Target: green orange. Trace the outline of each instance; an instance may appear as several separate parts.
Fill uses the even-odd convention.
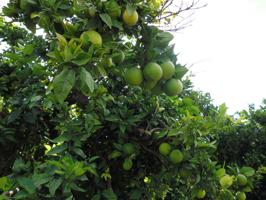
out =
[[[124,170],[128,171],[132,168],[133,164],[132,160],[128,158],[127,157],[124,161],[122,166]]]
[[[166,80],[170,79],[175,73],[175,65],[170,61],[166,61],[168,62],[165,62],[160,65],[163,71],[163,75],[162,78]]]
[[[170,161],[174,164],[177,164],[182,162],[183,160],[183,154],[180,150],[176,149],[172,151],[169,156]]]
[[[231,176],[227,175],[223,176],[220,180],[220,184],[222,188],[229,188],[233,183],[233,178]]]
[[[129,69],[125,72],[125,77],[124,75],[125,80],[128,84],[136,86],[141,85],[142,81],[143,81],[143,77],[141,69],[140,69],[136,67],[133,67]]]
[[[200,190],[197,190],[196,197],[199,199],[203,199],[206,195],[206,191],[202,189],[198,189]]]
[[[162,78],[163,72],[161,66],[154,62],[151,62],[147,64],[144,68],[143,73],[144,73],[144,77],[148,80],[158,81],[159,80]]]
[[[169,79],[165,84],[164,88],[164,92],[169,96],[173,96],[177,95],[181,93],[183,89],[183,85],[181,81],[177,79]]]
[[[237,200],[245,200],[246,198],[246,194],[243,192],[237,192],[237,195],[236,193]]]
[[[90,42],[96,46],[100,47],[101,45],[102,47],[102,39],[101,35],[97,32],[93,30],[89,31],[87,31],[83,33],[82,34],[80,38],[81,42],[81,43],[85,44],[89,44],[87,43]]]
[[[123,14],[123,19],[124,23],[128,25],[129,26],[133,26],[137,24],[139,16],[138,18],[138,15],[137,11],[130,12],[130,11],[126,9]]]
[[[123,145],[123,149],[122,149],[124,154],[127,155],[132,155],[135,151],[136,150],[134,145],[131,143],[127,143]]]
[[[237,177],[237,182],[238,182],[240,186],[245,186],[247,183],[248,182],[246,176],[242,174],[238,174]]]
[[[171,148],[170,144],[166,143],[161,143],[163,144],[160,144],[159,149],[159,151],[162,155],[166,156],[170,153],[171,149]]]

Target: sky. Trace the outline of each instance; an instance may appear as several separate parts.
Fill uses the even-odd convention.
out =
[[[191,26],[179,32],[175,33],[176,52],[180,54],[178,56],[180,63],[190,66],[190,72],[194,75],[192,79],[195,88],[205,92],[209,92],[217,105],[224,103],[228,106],[228,112],[232,114],[237,111],[248,108],[248,105],[253,103],[258,106],[266,96],[266,28],[265,24],[266,18],[266,0],[202,0],[203,4],[207,2],[208,6],[196,11]],[[0,0],[0,7],[6,4],[8,0]]]
[[[258,106],[266,96],[266,28],[265,24],[266,18],[266,0],[204,0],[208,3],[207,7],[197,11],[194,16],[192,26],[175,34],[176,51],[181,54],[179,56],[179,61],[189,66],[192,65],[190,69],[195,77],[192,78],[195,88],[210,93],[216,104],[226,103],[229,113],[233,113],[240,110],[248,108],[248,105],[254,103]]]

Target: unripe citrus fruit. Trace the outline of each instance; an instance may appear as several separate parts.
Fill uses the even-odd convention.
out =
[[[156,86],[157,82],[158,81],[149,81],[151,80],[143,82],[142,87],[145,89],[149,89],[150,90]]]
[[[223,176],[220,180],[220,184],[222,187],[223,188],[229,188],[233,183],[233,178],[231,176],[227,175]]]
[[[246,194],[243,192],[237,192],[237,195],[236,193],[237,200],[245,200],[246,198]]]
[[[123,169],[127,171],[128,171],[132,168],[133,164],[132,160],[128,158],[126,158],[123,163]]]
[[[119,64],[123,63],[124,59],[125,59],[125,55],[123,51],[119,50],[116,51],[112,54],[112,58],[114,63]]]
[[[156,63],[152,62],[149,63],[145,66],[143,71],[144,75],[144,77],[148,80],[158,81],[159,80],[162,78],[163,72],[161,66]]]
[[[183,88],[183,85],[181,81],[177,79],[172,79],[168,80],[165,84],[164,91],[168,96],[173,96],[177,95],[182,92]]]
[[[244,186],[247,184],[247,180],[246,176],[242,174],[238,174],[237,177],[237,183],[238,181],[239,185]]]
[[[177,149],[176,149],[172,151],[169,156],[170,161],[174,164],[175,164],[179,163],[183,161],[183,155],[181,151]]]
[[[160,144],[159,148],[159,152],[163,155],[166,156],[170,153],[171,149],[171,146],[167,143],[164,143]]]
[[[196,197],[199,199],[203,199],[206,195],[206,191],[202,189],[199,189],[196,194]]]
[[[167,80],[171,78],[175,73],[175,68],[174,64],[170,61],[166,62],[165,62],[160,65],[163,71],[163,79]]]
[[[88,42],[90,42],[96,46],[102,46],[102,38],[100,34],[98,32],[94,31],[87,31],[83,33],[82,32],[81,39],[80,37],[82,43],[84,44],[88,44]]]
[[[134,153],[135,151],[135,146],[131,143],[127,143],[123,145],[123,149],[122,149],[124,154],[126,155],[130,155]]]
[[[136,85],[136,86],[141,84],[143,80],[143,77],[142,72],[139,68],[135,67],[128,69],[125,74],[125,80],[128,84],[132,85]]]
[[[138,20],[138,15],[137,11],[134,11],[131,13],[126,9],[123,14],[123,19],[124,23],[128,25],[129,26],[133,26],[137,24]]]
[[[112,58],[108,57],[104,58],[103,57],[102,64],[105,68],[106,67],[111,67],[113,64]]]

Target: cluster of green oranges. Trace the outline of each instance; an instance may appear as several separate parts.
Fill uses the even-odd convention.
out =
[[[169,160],[174,164],[178,164],[182,162],[184,157],[182,152],[178,149],[173,149],[172,151],[172,148],[170,144],[166,143],[161,143],[159,147],[159,150],[160,154],[165,155],[163,156],[168,156]]]
[[[184,158],[183,153],[178,149],[172,149],[171,145],[169,143],[163,142],[165,143],[161,143],[159,147],[159,151],[163,156],[167,156],[171,163],[176,164],[178,164],[182,162]],[[198,199],[203,199],[206,195],[206,191],[203,189],[197,189],[195,192],[195,197]],[[181,168],[180,172],[180,176],[184,178],[189,176],[190,172],[186,170],[183,168]]]
[[[235,177],[237,178],[235,180],[234,177],[235,176],[225,175],[224,176],[220,178],[220,184],[222,188],[226,188],[226,189],[232,186],[234,182],[234,179],[240,187],[245,187],[247,185],[248,181],[247,177],[246,176],[242,174],[239,174]],[[246,195],[245,192],[238,191],[236,194],[236,199],[239,200],[244,200],[246,199]]]
[[[183,85],[181,81],[175,78],[174,79],[175,71],[175,66],[171,61],[168,61],[164,62],[159,65],[159,64],[155,62],[151,62],[145,65],[143,69],[143,70],[139,67],[133,67],[129,69],[125,72],[125,81],[129,84],[135,86],[140,86],[144,88],[145,89],[151,90],[152,93],[158,95],[164,92],[166,94],[169,96],[173,96],[177,95],[182,92],[183,88]]]

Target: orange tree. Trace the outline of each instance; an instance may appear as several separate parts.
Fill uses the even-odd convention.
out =
[[[2,192],[1,199],[158,199],[245,199],[245,193],[252,190],[255,171],[251,167],[226,166],[215,158],[216,142],[215,132],[226,125],[230,125],[230,118],[226,115],[224,106],[217,108],[207,103],[203,97],[192,92],[188,80],[180,81],[188,70],[178,62],[171,43],[173,36],[164,29],[175,30],[179,28],[168,26],[177,14],[193,8],[195,3],[176,12],[169,9],[173,1],[85,0],[11,0],[7,7],[3,9],[4,15],[12,19],[9,23],[1,19],[1,37],[9,47],[1,54],[1,58],[0,141],[2,147],[0,188]],[[16,27],[12,22],[20,22],[28,29]],[[42,37],[35,34],[37,30],[42,32]]]

